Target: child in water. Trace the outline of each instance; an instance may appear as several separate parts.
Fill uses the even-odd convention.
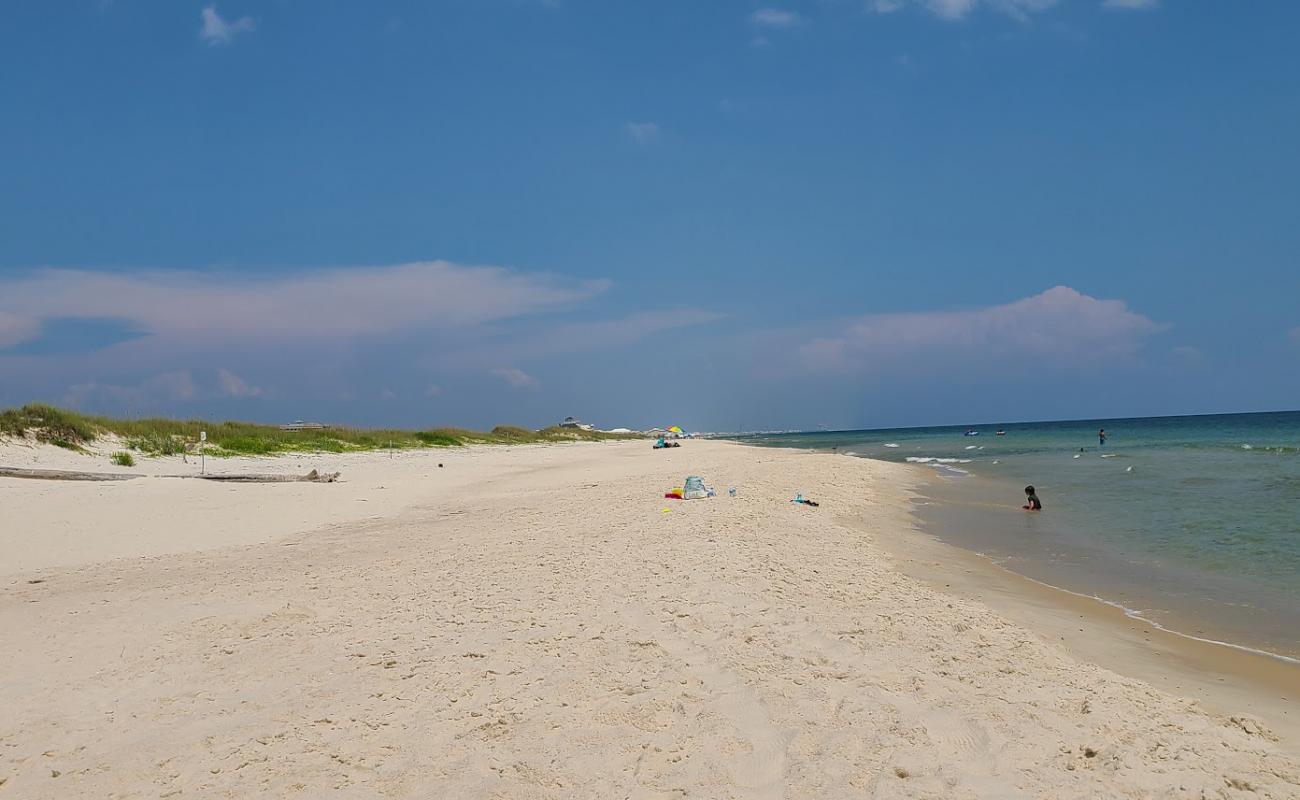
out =
[[[1037,511],[1042,510],[1042,504],[1036,494],[1034,486],[1030,485],[1025,487],[1025,493],[1027,496],[1027,503],[1022,508],[1028,511]]]

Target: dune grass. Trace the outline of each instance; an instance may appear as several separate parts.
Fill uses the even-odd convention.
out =
[[[126,451],[120,451],[112,454],[110,461],[118,466],[129,467],[135,466],[135,460],[132,454]]]
[[[206,452],[211,455],[269,455],[292,452],[328,452],[463,446],[469,444],[512,444],[575,441],[593,441],[638,438],[635,434],[612,434],[551,426],[539,431],[513,426],[497,426],[487,433],[458,428],[438,428],[420,431],[335,427],[313,430],[285,431],[276,426],[232,421],[218,422],[158,418],[126,420],[86,415],[41,404],[30,404],[22,407],[0,411],[0,436],[34,436],[37,440],[77,450],[105,435],[120,436],[129,450],[148,455],[172,455],[195,450],[201,430],[207,433]]]

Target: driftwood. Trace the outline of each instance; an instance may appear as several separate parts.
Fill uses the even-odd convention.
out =
[[[340,472],[326,473],[321,473],[314,469],[305,475],[255,474],[208,474],[184,476],[205,480],[227,482],[262,483],[303,482],[332,483],[340,477]]]
[[[59,470],[0,467],[0,477],[8,477],[28,479],[69,481],[125,481],[146,476],[136,473],[105,473]],[[158,476],[164,478],[190,478],[222,482],[267,483],[304,482],[331,483],[337,481],[341,472],[323,473],[314,470],[304,475],[260,474],[214,474]]]
[[[30,479],[72,481],[124,481],[144,476],[140,474],[128,473],[105,473],[59,470],[0,467],[0,477],[8,477]]]

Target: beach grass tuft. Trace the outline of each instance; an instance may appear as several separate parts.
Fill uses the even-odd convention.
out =
[[[95,428],[88,417],[43,404],[30,404],[19,408],[0,411],[0,435],[26,436],[30,432],[39,441],[74,450],[93,440],[96,435]]]
[[[128,467],[133,467],[136,463],[134,458],[130,452],[124,451],[112,453],[111,462],[119,466]]]
[[[428,446],[438,446],[443,447],[463,445],[464,441],[462,437],[458,436],[456,432],[445,429],[436,429],[427,431],[420,431],[413,434],[419,441]]]

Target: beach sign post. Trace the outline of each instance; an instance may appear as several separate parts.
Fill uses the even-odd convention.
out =
[[[201,474],[205,474],[205,443],[207,439],[206,431],[201,431],[199,445],[201,460]]]

